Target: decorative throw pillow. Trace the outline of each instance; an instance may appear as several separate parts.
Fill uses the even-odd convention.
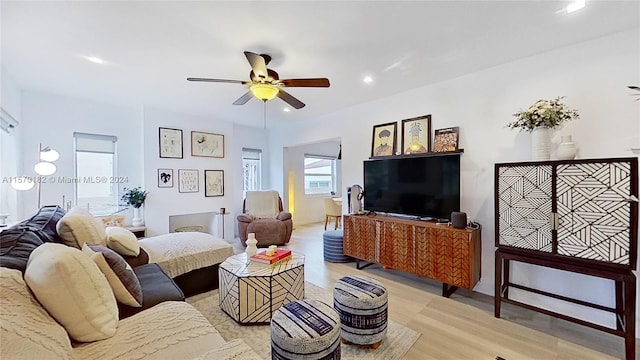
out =
[[[130,230],[120,227],[114,227],[110,226],[105,228],[107,239],[107,246],[111,249],[122,255],[129,256],[138,256],[140,252],[140,247],[136,236]]]
[[[106,234],[103,223],[91,215],[87,210],[77,207],[72,209],[60,219],[56,226],[57,231],[64,244],[75,248],[80,249],[84,243],[106,245]]]
[[[118,322],[118,310],[116,300],[109,284],[94,262],[79,250],[65,245],[53,243],[46,243],[39,246],[31,253],[24,276],[25,281],[43,307],[66,329],[70,337],[81,342],[88,342],[105,339],[115,335]]]
[[[15,269],[24,272],[31,252],[44,243],[44,239],[48,237],[43,232],[35,229],[31,229],[27,227],[19,226],[21,227],[12,227],[0,233],[0,264],[4,267]]]
[[[141,246],[139,256],[128,256],[122,255],[123,259],[133,268],[135,268],[139,266],[144,265],[149,263],[149,256],[148,254]]]
[[[64,328],[47,313],[33,296],[24,280],[21,271],[0,267],[0,282],[2,290],[0,292],[0,303],[2,307],[0,314],[0,359],[68,359],[72,350],[70,340]]]
[[[122,303],[134,307],[141,307],[143,300],[142,289],[139,281],[132,269],[121,256],[114,251],[104,246],[97,245],[83,244],[82,251],[91,257],[91,258],[106,277],[117,300]]]

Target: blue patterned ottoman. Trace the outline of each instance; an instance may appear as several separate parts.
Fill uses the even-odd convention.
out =
[[[323,235],[324,259],[326,261],[339,263],[350,262],[354,260],[352,257],[344,255],[343,250],[343,230],[336,230],[334,231],[326,231]]]
[[[334,307],[340,316],[341,328],[341,334],[343,342],[370,346],[375,349],[379,346],[387,331],[387,315],[388,298],[386,289],[380,282],[367,277],[355,275],[349,275],[338,280],[334,289]]]
[[[328,360],[337,360],[341,359],[340,328],[340,322],[339,317],[335,310],[323,302],[315,300],[298,300],[284,305],[273,314],[271,322],[271,358],[279,360],[284,359],[298,359],[313,360],[317,359]]]

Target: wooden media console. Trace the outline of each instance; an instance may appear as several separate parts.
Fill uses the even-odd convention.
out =
[[[343,224],[344,230],[344,253],[357,259],[358,270],[367,266],[360,267],[360,260],[385,266],[442,282],[442,296],[449,297],[458,287],[472,289],[481,278],[481,229],[457,229],[445,224],[437,224],[432,222],[407,219],[389,216],[345,215]]]

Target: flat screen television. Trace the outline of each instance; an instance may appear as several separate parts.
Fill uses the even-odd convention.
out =
[[[364,161],[364,209],[370,211],[417,216],[431,218],[443,218],[450,219],[451,212],[460,210],[460,155],[447,155],[445,156],[432,156],[380,159]]]

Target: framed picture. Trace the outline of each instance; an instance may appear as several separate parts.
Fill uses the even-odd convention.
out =
[[[224,196],[224,170],[204,170],[205,174],[205,197],[209,197]]]
[[[224,135],[203,132],[191,131],[191,155],[194,156],[209,157],[224,158]]]
[[[396,147],[396,142],[397,122],[382,124],[373,126],[371,157],[377,157],[394,155]]]
[[[174,185],[173,169],[158,169],[158,187],[161,188],[172,188]]]
[[[456,151],[458,150],[459,136],[459,127],[452,127],[448,128],[435,130],[434,147],[434,152],[445,152]]]
[[[178,129],[166,128],[159,127],[159,152],[160,158],[183,158],[183,139],[182,130]]]
[[[416,154],[429,152],[431,148],[431,115],[428,115],[402,120],[402,150],[403,154]]]
[[[190,169],[178,169],[178,189],[180,193],[184,193],[199,192],[199,175],[198,170]]]

